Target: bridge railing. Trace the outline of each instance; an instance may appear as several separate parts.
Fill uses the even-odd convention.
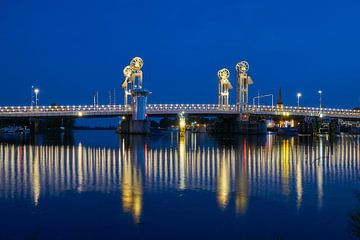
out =
[[[212,113],[210,112],[217,113],[236,113],[236,109],[235,105],[223,106],[224,105],[212,104],[148,104],[147,107],[147,112],[150,113],[158,113],[162,112],[167,113],[165,112],[174,113],[182,113],[180,112],[189,113]]]
[[[331,108],[306,107],[296,107],[290,106],[278,107],[274,106],[258,105],[249,105],[246,110],[250,113],[263,113],[261,112],[267,113],[272,112],[279,115],[283,114],[284,115],[288,114],[305,115],[311,115],[318,116],[321,114],[324,116],[342,115],[351,116],[360,116],[360,110],[347,109]]]
[[[95,105],[56,105],[52,106],[0,106],[0,116],[14,116],[18,117],[23,116],[58,116],[62,115],[67,116],[79,116],[83,114],[85,116],[131,114],[132,109],[130,105]],[[285,106],[280,108],[275,106],[259,105],[248,105],[244,113],[257,114],[284,115],[318,116],[321,114],[324,116],[334,116],[338,117],[345,116],[360,118],[360,110],[329,108],[307,107],[301,107]],[[182,112],[192,114],[237,114],[236,105],[229,105],[227,106],[215,104],[148,104],[146,109],[148,114],[178,114]]]
[[[61,105],[57,105],[55,106],[36,106],[38,107],[32,106],[0,106],[0,112],[40,112],[71,111],[109,111],[113,110],[117,111],[121,110],[126,111],[131,110],[131,107],[127,107],[123,105],[99,105],[95,106],[91,105]]]

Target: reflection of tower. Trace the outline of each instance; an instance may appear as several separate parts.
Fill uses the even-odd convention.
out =
[[[243,147],[239,146],[239,160],[235,162],[236,168],[236,212],[241,215],[245,213],[247,208],[248,202],[248,194],[249,182],[247,170],[247,144],[246,137],[244,137],[243,142]],[[242,151],[242,157],[241,154],[241,149]]]
[[[251,77],[247,75],[247,71],[249,70],[249,64],[245,61],[241,61],[236,65],[237,77],[237,83],[236,92],[237,90],[236,103],[237,111],[240,111],[240,113],[244,112],[248,104],[248,86],[254,83],[253,82],[251,78]]]
[[[319,141],[319,145],[317,157],[318,161],[316,162],[317,164],[316,176],[317,180],[318,202],[318,208],[321,209],[323,204],[323,164],[324,158],[327,156],[324,156],[324,138],[320,138]]]
[[[229,101],[229,90],[233,88],[228,78],[229,78],[230,74],[229,70],[225,68],[224,68],[218,71],[219,84],[218,85],[218,105],[220,105],[220,107],[228,107]]]
[[[185,139],[183,136],[179,141],[179,173],[180,171],[179,187],[180,189],[184,189],[186,188],[185,179],[186,162],[186,148]]]
[[[281,108],[281,110],[284,106],[282,99],[282,90],[283,89],[279,88],[278,95],[278,102],[277,100],[276,108]]]
[[[281,149],[282,173],[282,181],[283,191],[284,195],[288,196],[290,192],[290,171],[291,173],[290,164],[290,147],[289,140],[287,139],[285,140],[283,140],[281,145]]]
[[[32,188],[34,205],[37,206],[39,201],[41,189],[40,174],[40,165],[39,160],[40,162],[39,155],[39,147],[35,145],[34,150],[35,152],[33,157],[32,152],[31,150],[30,157],[33,161],[32,170]],[[33,150],[33,148],[31,145],[30,149]]]
[[[296,156],[296,185],[297,203],[297,208],[300,209],[302,201],[303,190],[302,179],[302,164],[301,166],[302,160],[301,156],[300,158],[298,153]]]
[[[222,148],[221,152],[222,150],[221,158],[219,153],[217,157],[218,165],[218,180],[217,197],[218,203],[222,209],[226,208],[228,204],[230,195],[230,183],[231,185],[230,178],[230,165],[229,156],[226,156],[226,150]]]
[[[131,151],[131,155],[127,155],[124,151],[123,165],[122,172],[123,170],[122,178],[122,200],[124,212],[128,212],[132,214],[134,219],[134,222],[139,223],[141,219],[142,207],[143,199],[142,195],[143,191],[142,180],[142,170],[139,164],[144,161],[147,154],[143,136],[134,136],[130,139],[132,148]]]

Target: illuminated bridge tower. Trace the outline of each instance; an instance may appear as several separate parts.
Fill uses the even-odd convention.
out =
[[[237,84],[236,89],[237,93],[236,98],[236,107],[238,112],[242,113],[245,111],[248,105],[248,89],[249,85],[253,84],[251,77],[247,75],[247,71],[249,70],[249,64],[245,61],[241,61],[236,65],[237,77]]]
[[[124,91],[124,104],[127,108],[131,102],[131,105],[133,101],[132,97],[133,97],[132,91],[136,89],[142,89],[143,75],[141,69],[143,66],[143,61],[140,57],[136,57],[131,60],[130,65],[126,66],[123,70],[124,78],[124,80],[121,86]]]
[[[131,79],[132,87],[131,91],[133,112],[132,117],[133,120],[145,120],[146,118],[146,109],[147,97],[150,93],[148,90],[143,88],[142,85],[143,74],[141,70],[144,64],[142,59],[138,57],[134,57],[136,58],[133,58],[130,64],[130,68],[132,69]]]
[[[129,102],[130,102],[131,102],[131,91],[128,89],[131,89],[132,79],[131,80],[132,70],[131,68],[128,64],[123,70],[124,78],[125,78],[121,86],[124,91],[124,105],[127,109]],[[130,101],[129,100],[129,96],[130,97]],[[130,84],[130,88],[129,86]]]
[[[131,60],[130,65],[124,68],[124,73],[125,79],[122,85],[124,92],[124,104],[128,105],[128,96],[130,95],[131,99],[132,113],[132,118],[125,121],[122,121],[118,130],[118,131],[122,133],[139,134],[146,134],[150,133],[150,125],[146,117],[146,112],[147,96],[151,93],[146,89],[142,87],[143,80],[143,74],[141,70],[144,64],[142,58],[136,57]],[[128,89],[130,84],[130,90]]]
[[[218,71],[219,84],[218,85],[218,103],[219,107],[224,108],[228,108],[229,100],[229,90],[233,88],[232,85],[229,80],[230,73],[228,69],[224,68]]]

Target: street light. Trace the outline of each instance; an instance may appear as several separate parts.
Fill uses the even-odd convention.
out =
[[[322,105],[322,90],[320,90],[318,91],[319,95],[319,101],[320,111],[321,113]]]
[[[297,103],[298,109],[300,106],[300,97],[303,95],[301,93],[297,93]]]
[[[31,106],[32,108],[35,102],[34,101],[34,86],[31,86]]]
[[[35,105],[37,109],[38,106],[38,95],[40,90],[37,88],[34,89],[35,97]]]

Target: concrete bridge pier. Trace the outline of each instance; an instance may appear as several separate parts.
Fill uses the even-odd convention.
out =
[[[147,97],[150,93],[148,90],[144,89],[140,88],[142,89],[135,89],[132,91],[133,103],[133,108],[132,115],[131,119],[124,119],[120,124],[117,130],[118,133],[131,134],[140,134],[145,135],[150,134],[150,123],[146,115],[146,109]]]

